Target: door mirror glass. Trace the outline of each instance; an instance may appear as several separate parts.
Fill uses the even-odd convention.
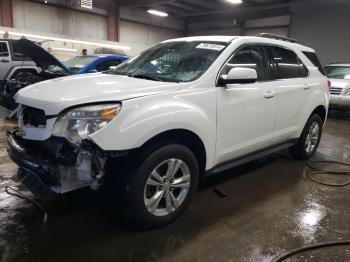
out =
[[[230,70],[227,75],[224,75],[220,76],[219,83],[220,85],[237,84],[242,84],[255,83],[258,79],[257,72],[255,69],[240,67],[235,67]]]

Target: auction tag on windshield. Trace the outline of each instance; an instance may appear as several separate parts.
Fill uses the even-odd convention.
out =
[[[200,49],[204,49],[211,50],[220,51],[225,48],[225,46],[216,44],[206,43],[203,43],[199,44],[196,48]]]

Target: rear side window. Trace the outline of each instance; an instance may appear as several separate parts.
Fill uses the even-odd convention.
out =
[[[5,57],[9,56],[8,47],[7,49],[7,44],[4,42],[0,42],[0,57]]]
[[[323,75],[325,75],[325,73],[322,65],[316,54],[312,52],[303,52],[304,55],[312,62],[314,66],[316,66]]]
[[[276,47],[270,47],[271,51],[272,59],[275,66],[275,70],[277,71],[274,77],[274,78],[281,79],[286,79],[306,77],[308,76],[308,72],[306,68],[295,53],[292,51],[284,48]]]

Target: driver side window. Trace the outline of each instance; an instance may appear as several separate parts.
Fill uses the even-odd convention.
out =
[[[268,57],[265,48],[262,46],[255,45],[251,45],[244,47],[234,54],[234,55],[227,63],[222,70],[221,75],[227,75],[231,69],[238,67],[248,68],[257,70],[258,81],[264,81],[269,79],[269,66]]]

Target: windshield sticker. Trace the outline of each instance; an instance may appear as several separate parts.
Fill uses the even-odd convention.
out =
[[[211,50],[220,51],[224,49],[226,47],[223,45],[214,44],[206,43],[203,43],[199,44],[196,48],[200,49],[204,49]]]

